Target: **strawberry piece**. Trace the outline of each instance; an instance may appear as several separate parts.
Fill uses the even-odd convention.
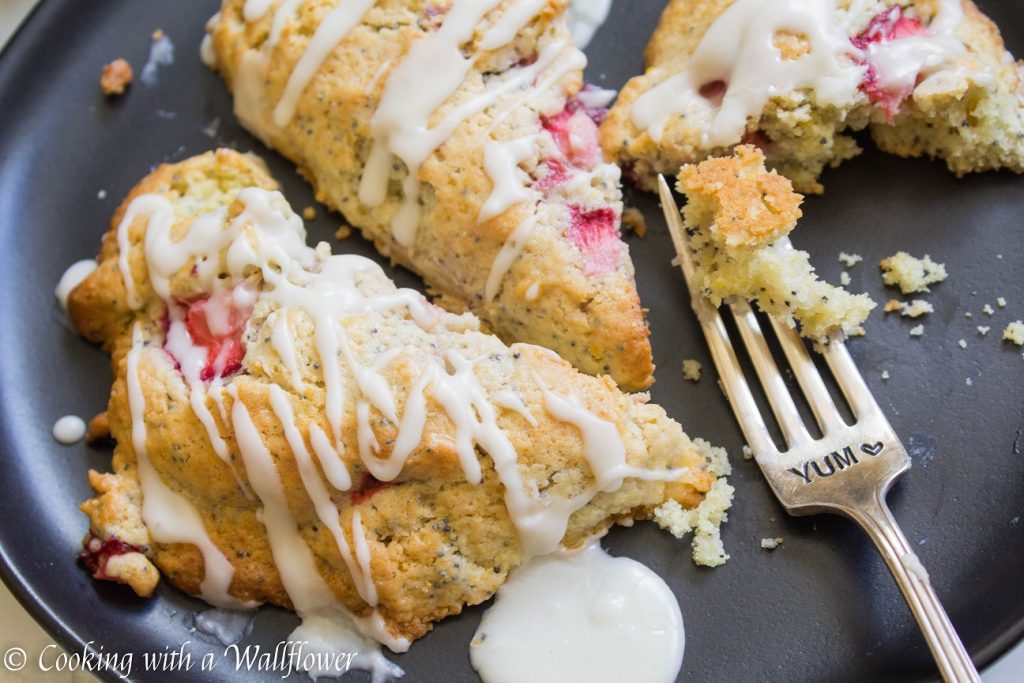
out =
[[[187,311],[185,318],[185,325],[192,343],[207,350],[206,362],[200,372],[200,380],[208,382],[215,378],[232,374],[240,369],[245,355],[245,349],[242,338],[249,311],[242,311],[230,301],[231,293],[222,293],[210,298],[194,300],[186,303]],[[211,329],[211,313],[215,311],[216,321]]]
[[[569,178],[569,172],[565,164],[561,159],[554,158],[550,158],[543,161],[546,172],[544,176],[534,183],[539,190],[544,191],[554,188],[564,183]]]
[[[350,495],[351,504],[355,505],[360,504],[370,499],[377,493],[391,486],[391,482],[384,482],[377,479],[372,474],[366,473],[361,480],[357,488],[352,491]]]
[[[620,237],[617,213],[611,207],[603,207],[586,212],[578,205],[569,206],[571,213],[571,221],[567,236],[584,255],[584,273],[589,276],[603,276],[615,270],[623,244]]]
[[[867,53],[870,45],[921,35],[930,35],[929,31],[916,20],[904,15],[901,7],[895,6],[876,15],[862,32],[850,40],[854,46]],[[875,66],[868,57],[865,61],[866,69],[860,88],[868,97],[870,101],[880,107],[891,124],[902,103],[913,91],[913,87],[893,89],[883,82]]]
[[[555,116],[542,118],[542,125],[551,135],[559,149],[573,165],[586,169],[591,169],[601,161],[601,153],[598,141],[598,127],[577,102],[575,106],[568,106]]]
[[[93,578],[99,580],[107,580],[124,583],[122,579],[108,575],[106,569],[108,561],[113,557],[132,552],[141,552],[140,548],[113,537],[105,541],[101,541],[97,536],[91,535],[87,540],[83,541],[83,551],[79,554],[78,558],[90,572]]]

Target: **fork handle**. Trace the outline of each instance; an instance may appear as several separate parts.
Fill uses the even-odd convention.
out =
[[[846,510],[847,514],[865,530],[875,544],[891,571],[922,631],[944,681],[951,683],[980,683],[978,672],[948,617],[917,558],[886,503],[883,492],[877,492],[866,505]]]

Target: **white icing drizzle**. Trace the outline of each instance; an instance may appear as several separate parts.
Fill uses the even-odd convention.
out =
[[[71,292],[87,277],[97,268],[97,262],[93,259],[88,259],[75,262],[63,273],[55,289],[55,295],[62,310],[67,311],[67,299]]]
[[[119,250],[118,264],[125,286],[126,302],[131,309],[136,310],[141,304],[132,275],[128,258],[130,249],[129,232],[130,227],[139,217],[146,216],[148,221],[146,235],[151,231],[169,232],[174,216],[173,208],[168,200],[161,195],[147,194],[135,198],[128,207],[117,229],[117,239]]]
[[[293,337],[289,328],[287,311],[281,310],[273,312],[271,344],[275,351],[290,374],[293,387],[297,392],[302,393],[305,387],[299,371]]]
[[[501,214],[513,205],[533,199],[535,193],[528,188],[524,172],[520,171],[519,165],[536,154],[537,145],[540,135],[533,135],[502,142],[490,141],[484,147],[484,169],[493,184],[493,189],[479,211],[478,222],[482,223]]]
[[[309,82],[320,68],[327,57],[347,34],[359,24],[363,16],[374,4],[375,0],[344,0],[337,5],[323,18],[301,57],[290,75],[284,91],[273,112],[273,123],[280,127],[286,126],[293,117],[299,98]]]
[[[492,402],[496,405],[513,411],[519,414],[533,427],[537,427],[539,423],[526,407],[519,393],[512,391],[505,390],[494,393],[491,397]]]
[[[863,75],[863,67],[852,61],[860,54],[835,18],[835,0],[736,0],[712,24],[682,71],[666,79],[636,99],[629,112],[637,127],[647,131],[656,142],[660,141],[666,119],[677,114],[696,115],[703,121],[702,144],[706,147],[728,146],[740,142],[750,116],[758,116],[771,96],[803,88],[813,89],[820,103],[841,106],[853,100]],[[804,36],[810,45],[810,53],[798,59],[784,61],[774,45],[774,36],[781,30]],[[721,102],[717,107],[700,93],[700,88],[716,82],[728,84]]]
[[[255,607],[253,603],[242,603],[227,593],[235,570],[209,537],[199,514],[187,499],[167,486],[149,459],[146,443],[145,404],[139,373],[139,365],[145,346],[141,327],[137,322],[133,328],[132,347],[126,358],[126,380],[132,425],[131,435],[142,495],[142,516],[151,537],[159,543],[185,543],[195,545],[204,557],[204,577],[200,587],[200,594],[203,599],[216,606],[235,609]],[[167,358],[160,354],[159,358]]]
[[[574,44],[580,49],[584,49],[589,43],[597,31],[604,23],[611,9],[611,0],[572,0],[568,8],[568,17],[570,29]]]
[[[310,432],[310,442],[327,479],[333,487],[341,491],[348,491],[351,487],[351,476],[343,460],[331,444],[325,432],[317,425],[311,424],[309,428]]]
[[[499,291],[505,276],[515,261],[521,254],[533,233],[537,219],[536,214],[531,214],[511,233],[492,263],[485,286],[485,301],[489,303],[493,300]]]
[[[312,500],[318,516],[332,534],[360,597],[371,606],[377,606],[377,594],[369,568],[369,562],[360,556],[360,547],[364,548],[364,555],[368,558],[368,552],[357,510],[353,514],[353,537],[356,543],[356,557],[354,557],[340,525],[340,514],[321,478],[311,458],[296,424],[293,410],[284,391],[278,385],[270,385],[270,400],[271,406],[282,425],[286,439],[293,453],[304,487]]]
[[[242,11],[243,17],[246,22],[253,22],[259,20],[268,12],[274,1],[275,0],[245,0]]]
[[[54,424],[52,428],[52,434],[55,440],[64,445],[69,445],[78,442],[85,436],[87,429],[86,424],[82,418],[74,415],[67,415],[58,419]]]
[[[304,628],[320,634],[329,622],[336,629],[341,629],[343,637],[360,645],[356,651],[374,653],[374,660],[385,660],[379,650],[359,634],[375,638],[397,652],[405,652],[410,644],[406,639],[393,637],[383,628],[381,620],[355,616],[339,603],[317,569],[314,555],[301,536],[297,523],[288,506],[287,497],[272,457],[262,440],[259,432],[243,402],[239,398],[236,385],[227,388],[233,400],[231,415],[237,441],[251,486],[263,505],[261,520],[266,529],[272,555],[283,586],[297,613],[304,621],[296,633]],[[308,493],[311,481],[321,482],[318,477],[303,481]],[[370,669],[389,668],[388,664],[378,664]],[[334,519],[338,520],[337,511],[334,507]],[[311,464],[306,453],[306,464]]]
[[[484,34],[477,45],[480,50],[495,50],[510,43],[523,28],[528,25],[539,12],[548,4],[548,0],[513,0],[498,19]]]
[[[536,558],[512,572],[507,582],[498,590],[496,602],[487,609],[470,646],[470,661],[485,683],[560,683],[564,681],[586,681],[590,683],[669,683],[675,681],[682,664],[685,640],[682,616],[675,596],[659,575],[630,558],[608,556],[595,540],[580,550]]]

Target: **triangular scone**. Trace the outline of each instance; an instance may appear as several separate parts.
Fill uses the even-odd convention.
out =
[[[654,380],[648,330],[636,290],[633,265],[619,231],[622,208],[618,167],[602,162],[596,128],[609,98],[607,92],[581,86],[585,56],[570,43],[563,0],[415,0],[380,2],[369,0],[310,0],[258,3],[228,0],[210,24],[206,53],[233,91],[237,116],[248,129],[293,161],[316,188],[317,199],[338,210],[387,256],[422,275],[429,288],[463,310],[472,310],[504,340],[535,343],[553,349],[588,374],[608,374],[626,390],[644,389]]]
[[[473,314],[448,314],[412,290],[397,289],[374,262],[355,255],[331,255],[326,243],[307,248],[304,228],[257,159],[222,149],[157,169],[131,192],[114,216],[93,273],[69,295],[69,311],[77,329],[112,353],[115,378],[108,413],[115,448],[112,474],[90,473],[96,495],[82,506],[91,521],[84,559],[97,577],[124,581],[146,595],[156,586],[155,565],[174,585],[217,604],[267,602],[294,608],[305,619],[334,615],[353,616],[362,631],[400,650],[429,630],[432,622],[487,599],[524,558],[581,542],[617,522],[646,517],[667,499],[692,509],[716,480],[706,444],[691,442],[661,408],[619,390],[610,379],[584,375],[549,350],[526,344],[507,345],[480,330]]]
[[[644,186],[652,187],[656,173],[673,173],[682,164],[726,154],[738,143],[756,144],[765,151],[769,166],[790,178],[801,193],[822,193],[818,179],[823,169],[856,155],[860,149],[848,133],[868,127],[880,148],[900,155],[941,157],[955,174],[1003,168],[1024,172],[1024,98],[1020,67],[1006,50],[996,26],[968,0],[790,0],[671,0],[646,51],[647,72],[627,83],[600,130],[603,149]]]
[[[799,206],[803,198],[794,192],[788,179],[764,168],[764,154],[756,147],[741,144],[732,156],[711,159],[680,169],[678,189],[688,197],[683,212],[695,258],[697,285],[716,306],[731,295],[757,302],[765,312],[790,325],[799,320],[801,334],[818,341],[834,330],[854,335],[862,332],[861,325],[876,304],[865,294],[853,295],[818,278],[806,252],[794,249],[786,237],[802,214]]]

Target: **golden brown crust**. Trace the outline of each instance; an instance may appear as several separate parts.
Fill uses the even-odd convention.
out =
[[[485,285],[496,255],[527,214],[522,203],[479,225],[479,212],[493,185],[483,167],[483,142],[489,139],[504,141],[542,133],[541,117],[556,115],[582,86],[582,70],[570,69],[541,94],[517,105],[501,123],[496,118],[513,99],[467,119],[419,169],[422,214],[414,248],[402,247],[391,234],[390,223],[401,202],[404,166],[398,162],[385,203],[373,209],[357,202],[359,182],[373,139],[370,123],[389,74],[412,44],[434,30],[451,1],[393,0],[378,3],[328,57],[300,97],[294,119],[282,129],[268,123],[271,111],[324,13],[337,4],[337,0],[307,0],[301,3],[297,19],[287,22],[270,56],[263,107],[242,117],[263,140],[297,164],[302,175],[313,185],[318,200],[343,213],[385,256],[421,274],[432,291],[481,317],[505,342],[520,341],[548,346],[589,374],[610,374],[624,389],[643,390],[653,382],[653,364],[646,323],[636,292],[633,268],[624,243],[612,271],[596,276],[585,273],[586,254],[568,239],[572,203],[587,209],[606,206],[622,214],[618,180],[610,166],[570,197],[546,197],[531,209],[540,219],[521,255],[514,261],[493,301],[484,300]],[[484,53],[454,97],[433,115],[432,126],[450,109],[483,91],[485,78],[502,75],[537,57],[538,51],[568,37],[563,20],[565,0],[551,0],[507,47]],[[243,61],[251,58],[265,41],[274,10],[251,24],[241,20],[243,0],[227,0],[211,33],[218,69],[237,97]],[[533,176],[542,172],[543,159],[528,159],[520,167]]]
[[[149,342],[138,354],[139,384],[143,399],[147,457],[167,487],[188,499],[202,518],[208,535],[235,569],[229,593],[237,598],[290,606],[260,516],[262,506],[235,482],[248,479],[232,427],[212,408],[216,428],[227,444],[228,461],[220,459],[189,402],[189,387],[162,345],[164,306],[148,282],[142,248],[147,224],[143,219],[129,227],[131,275],[143,304],[136,311],[125,305],[116,232],[128,203],[118,208],[100,253],[100,265],[71,295],[74,324],[112,352],[115,378],[108,409],[111,432],[116,441],[111,473],[89,475],[96,495],[82,505],[94,536],[135,545],[178,588],[197,595],[204,576],[203,557],[194,545],[154,543],[143,520],[126,377],[130,329],[138,323]],[[694,446],[662,409],[620,392],[609,378],[588,377],[543,349],[527,345],[506,346],[495,338],[476,331],[475,319],[438,312],[439,321],[429,334],[403,314],[359,313],[343,320],[353,352],[367,359],[396,348],[401,350],[380,372],[393,392],[401,415],[414,381],[449,348],[479,360],[473,372],[485,391],[517,391],[537,426],[512,409],[498,409],[496,421],[515,448],[523,477],[551,495],[567,496],[580,492],[592,478],[579,429],[548,414],[538,377],[560,395],[575,394],[594,415],[614,424],[624,443],[629,464],[654,470],[680,466],[689,468],[670,484],[627,479],[618,491],[600,494],[571,517],[563,543],[574,546],[618,521],[649,516],[652,508],[671,496],[687,506],[697,505],[714,480]],[[488,455],[479,455],[484,479],[478,486],[467,483],[455,446],[455,426],[430,389],[424,435],[397,478],[369,497],[330,488],[347,541],[352,545],[352,514],[358,509],[366,533],[380,613],[392,634],[413,639],[424,635],[435,621],[488,598],[523,557],[523,549],[503,500],[504,488]],[[298,308],[288,314],[305,389],[299,392],[269,340],[272,310],[257,305],[245,333],[246,351],[241,373],[226,380],[246,409],[272,457],[300,535],[313,552],[319,572],[338,600],[356,614],[369,615],[332,535],[317,515],[269,397],[273,386],[284,390],[306,449],[313,424],[326,431],[324,378],[312,339],[313,321]],[[229,217],[239,215],[237,193],[244,186],[275,187],[263,165],[253,158],[222,150],[159,168],[131,191],[129,199],[150,191],[165,195],[176,209],[172,233],[181,234],[198,215],[226,204]],[[359,456],[354,381],[346,375],[341,455],[357,489],[368,473]],[[398,427],[374,412],[371,426],[383,459],[392,454]],[[188,265],[171,282],[172,296],[186,299],[191,295]],[[122,562],[124,580],[146,568],[135,556]],[[226,393],[221,396],[230,415],[234,400]],[[392,287],[381,275],[376,287]]]

